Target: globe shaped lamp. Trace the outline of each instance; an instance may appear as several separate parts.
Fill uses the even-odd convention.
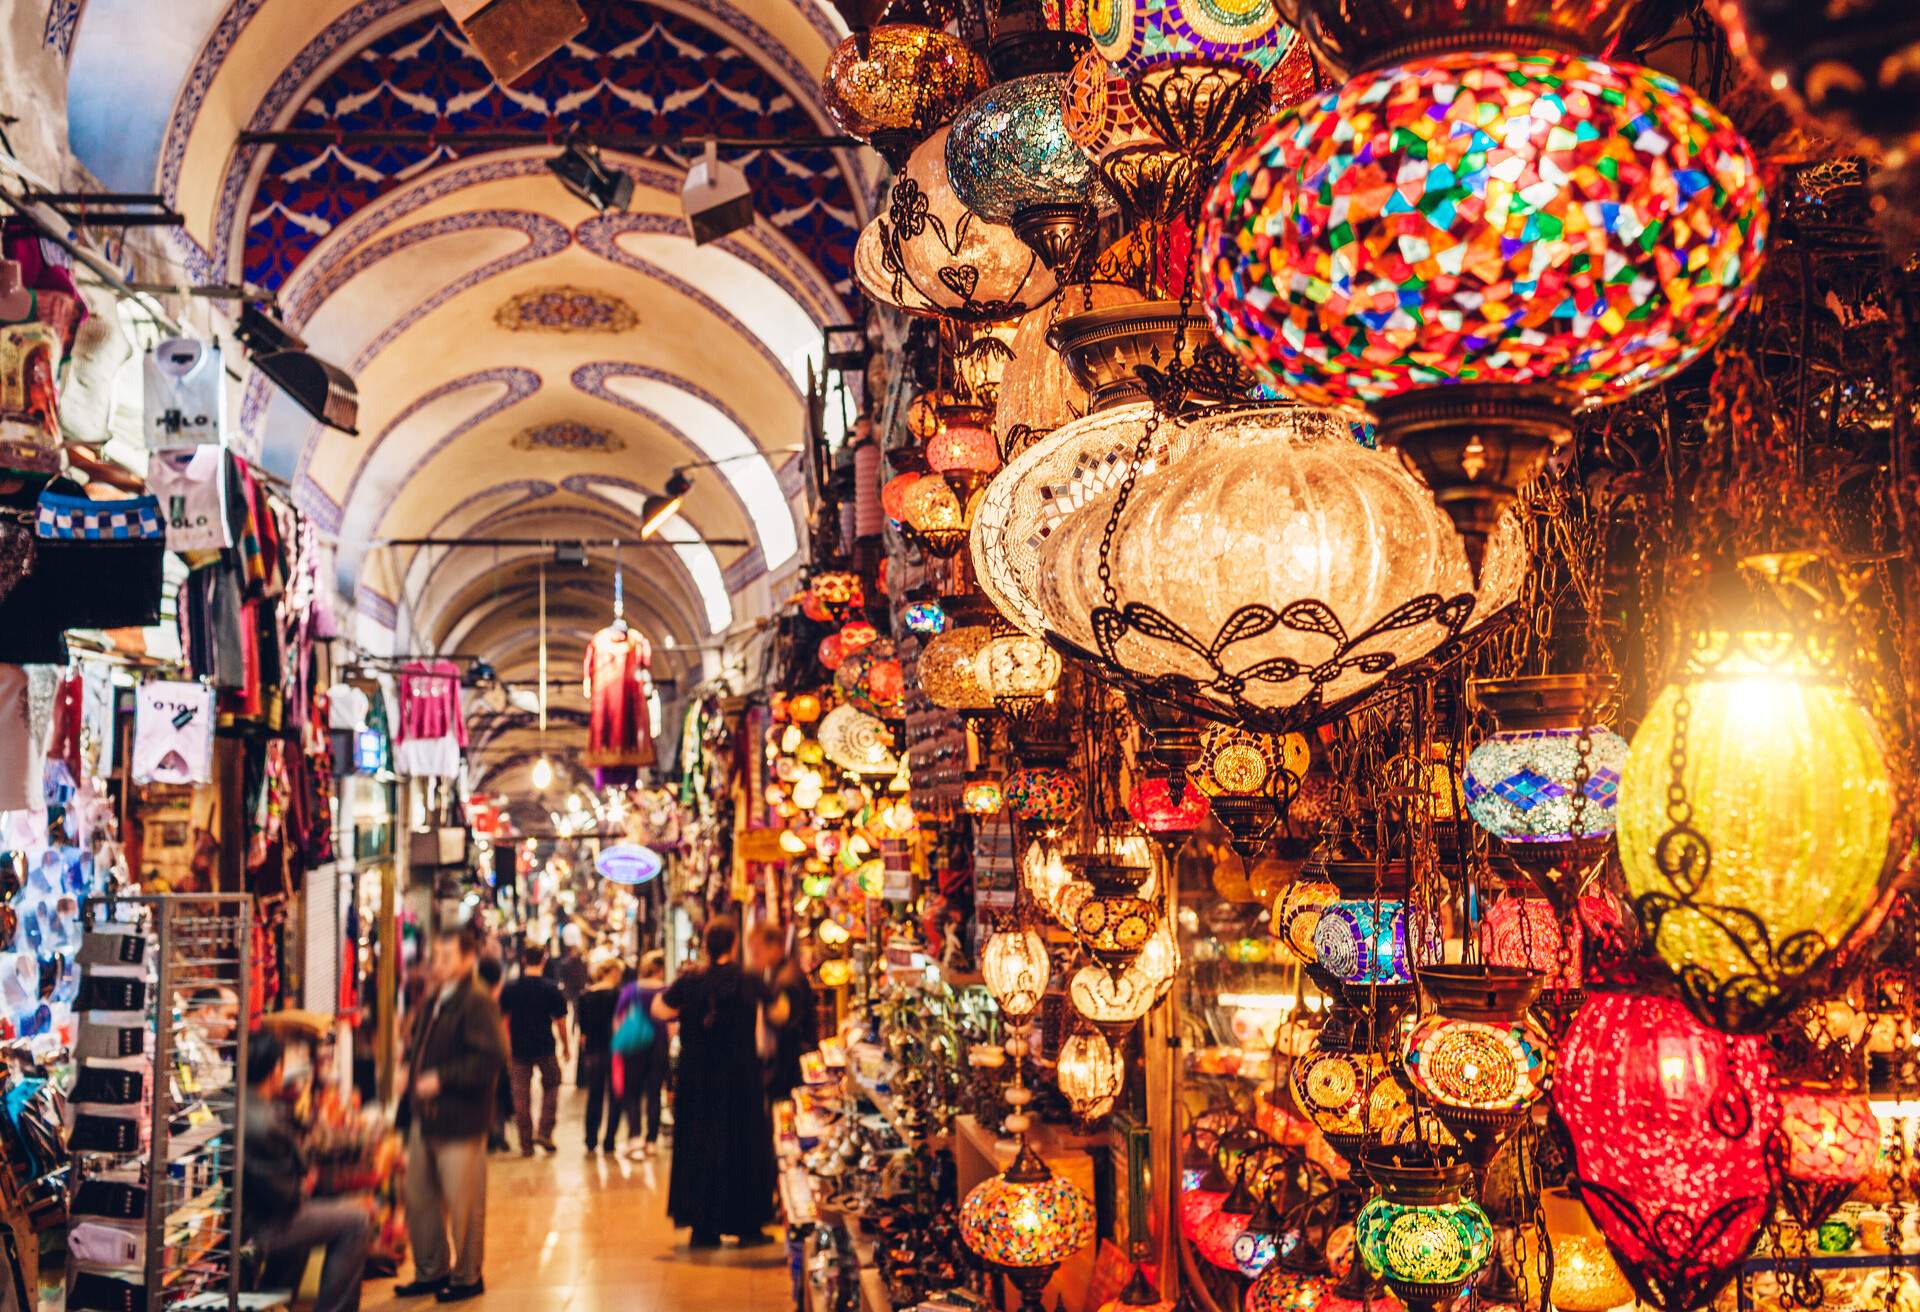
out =
[[[987,425],[987,412],[979,407],[948,407],[943,411],[937,431],[926,440],[925,456],[928,467],[935,475],[949,473],[991,475],[1001,464],[998,445]]]
[[[1183,788],[1178,802],[1173,798],[1170,776],[1155,774],[1144,779],[1131,790],[1126,800],[1127,813],[1159,842],[1169,855],[1178,850],[1193,832],[1203,824],[1211,811],[1206,795],[1197,788]]]
[[[903,612],[903,622],[908,631],[923,638],[935,636],[944,631],[949,621],[944,607],[937,601],[930,600],[910,603]]]
[[[1051,964],[1044,937],[1029,926],[1000,929],[991,936],[981,952],[981,970],[984,981],[1003,1014],[1016,1022],[1024,1021],[1037,1009],[1051,974]]]
[[[1486,1265],[1492,1251],[1492,1224],[1479,1204],[1462,1195],[1473,1179],[1470,1165],[1420,1145],[1382,1146],[1366,1150],[1363,1165],[1378,1192],[1363,1206],[1355,1222],[1356,1248],[1368,1271],[1385,1282],[1411,1309],[1431,1309],[1449,1304]]]
[[[1542,1190],[1540,1198],[1553,1259],[1550,1301],[1561,1312],[1609,1312],[1634,1300],[1634,1290],[1584,1207],[1563,1188]]]
[[[1882,1139],[1881,1127],[1864,1094],[1824,1083],[1797,1083],[1779,1089],[1781,1157],[1779,1168],[1779,1194],[1790,1216],[1805,1229],[1814,1230],[1865,1179],[1879,1157]]]
[[[1406,1073],[1415,1092],[1457,1139],[1471,1164],[1484,1167],[1542,1096],[1552,1068],[1552,1043],[1527,1009],[1541,988],[1542,978],[1534,972],[1499,966],[1434,964],[1422,970],[1419,981],[1434,1009],[1417,1021],[1402,1050]]]
[[[1481,946],[1486,961],[1492,965],[1538,972],[1544,977],[1543,989],[1565,992],[1583,987],[1584,937],[1576,922],[1569,927],[1551,901],[1542,897],[1509,894],[1492,903],[1481,923]],[[1582,897],[1579,909],[1591,914],[1605,905],[1601,898]]]
[[[1607,991],[1589,995],[1559,1048],[1552,1099],[1574,1147],[1578,1196],[1606,1238],[1643,1300],[1665,1306],[1700,1306],[1711,1301],[1745,1259],[1769,1211],[1769,1146],[1780,1126],[1780,1107],[1772,1086],[1764,1040],[1709,1029],[1677,998],[1650,993]]]
[[[952,624],[925,642],[918,661],[918,678],[922,689],[933,704],[949,710],[980,712],[992,709],[992,695],[978,679],[977,657],[992,636],[987,624],[968,622],[963,611],[957,609],[949,616]]]
[[[1339,1003],[1328,1016],[1309,1051],[1294,1061],[1288,1075],[1290,1091],[1298,1108],[1335,1150],[1352,1161],[1368,1143],[1391,1142],[1411,1120],[1413,1114],[1404,1089],[1389,1071],[1387,1057],[1368,1042],[1364,1016],[1355,1008]]]
[[[1628,749],[1626,741],[1603,724],[1581,723],[1588,705],[1605,691],[1597,682],[1578,675],[1475,680],[1472,691],[1476,700],[1495,714],[1497,731],[1474,747],[1465,763],[1462,791],[1468,812],[1483,829],[1510,845],[1563,844],[1610,837],[1615,827],[1615,808]]]
[[[1074,878],[1066,865],[1057,844],[1036,842],[1029,844],[1022,857],[1022,885],[1033,905],[1052,915],[1061,890]]]
[[[882,486],[880,498],[883,512],[889,520],[899,523],[905,523],[905,494],[910,487],[926,475],[923,470],[911,470],[895,475]]]
[[[1230,1271],[1236,1269],[1233,1249],[1235,1242],[1244,1232],[1252,1220],[1257,1203],[1243,1181],[1236,1181],[1233,1188],[1219,1206],[1202,1220],[1190,1235],[1195,1250],[1200,1257],[1212,1265]]]
[[[1398,448],[1421,472],[1478,565],[1518,489],[1570,435],[1573,412],[1588,400],[1613,400],[1666,379],[1713,346],[1745,303],[1765,250],[1767,211],[1759,167],[1748,145],[1709,102],[1663,73],[1552,50],[1481,49],[1413,58],[1357,76],[1337,90],[1277,117],[1225,168],[1208,201],[1197,263],[1208,313],[1227,348],[1278,392],[1315,405],[1368,406],[1383,445]],[[1438,0],[1421,11],[1479,9]],[[1303,0],[1318,15],[1337,6]]]
[[[1120,1054],[1100,1030],[1089,1027],[1074,1030],[1063,1042],[1056,1062],[1056,1082],[1075,1114],[1084,1120],[1093,1119],[1111,1107],[1121,1091],[1125,1080],[1125,1064]]]
[[[871,220],[855,246],[854,273],[863,290],[877,301],[913,313],[964,322],[999,322],[1046,302],[1056,289],[1055,278],[1013,230],[974,213],[954,194],[947,172],[948,128],[941,127],[913,150],[895,184],[886,210]]]
[[[1058,683],[1064,668],[1059,654],[1043,641],[1001,621],[992,626],[993,634],[976,657],[976,679],[989,691],[996,709],[1013,716],[1025,715],[1049,698]]]
[[[1289,884],[1274,903],[1269,929],[1278,940],[1281,956],[1289,962],[1315,968],[1319,962],[1313,941],[1320,917],[1325,908],[1338,899],[1338,890],[1331,882],[1303,878]]]
[[[1005,1171],[978,1184],[962,1202],[959,1219],[961,1238],[982,1261],[1005,1273],[1022,1292],[1022,1309],[1033,1312],[1041,1310],[1040,1294],[1053,1270],[1092,1239],[1095,1222],[1094,1204],[1076,1186],[1054,1174],[1023,1140],[1019,1153]]]
[[[963,40],[937,28],[910,23],[883,23],[857,35],[847,36],[833,51],[822,79],[823,106],[844,131],[873,145],[899,173],[913,148],[990,83],[985,61]]]
[[[1004,795],[1002,781],[998,776],[988,771],[972,771],[967,775],[962,788],[962,807],[967,814],[978,819],[998,815],[1004,806]]]
[[[1282,1223],[1268,1197],[1258,1197],[1252,1217],[1230,1246],[1231,1270],[1251,1281],[1271,1267],[1280,1255],[1285,1239]]]
[[[1062,114],[1068,74],[1048,72],[1017,77],[989,88],[957,113],[946,141],[946,164],[954,192],[965,206],[993,223],[1009,224],[1055,274],[1065,275],[1076,262],[1087,233],[1100,209],[1112,209],[1092,163],[1069,136]]]
[[[905,523],[929,553],[942,559],[950,558],[967,543],[973,509],[986,482],[981,476],[970,471],[958,471],[943,475],[927,475],[916,480],[901,496],[902,515]]]
[[[1322,908],[1313,930],[1313,951],[1318,968],[1349,998],[1396,1005],[1411,997],[1415,967],[1440,961],[1442,945],[1440,925],[1432,912],[1414,909],[1406,900],[1406,866],[1399,862],[1376,863],[1365,859],[1329,860],[1326,869],[1340,896]]]
[[[1704,634],[1676,677],[1656,697],[1634,737],[1622,784],[1618,846],[1632,901],[1657,953],[1679,977],[1689,1002],[1721,1028],[1763,1028],[1793,1005],[1807,976],[1862,918],[1876,896],[1888,854],[1893,789],[1874,720],[1835,670],[1815,659],[1806,643],[1783,633],[1721,630]]]
[[[1328,1294],[1328,1281],[1326,1275],[1290,1270],[1284,1263],[1275,1263],[1267,1266],[1248,1289],[1243,1302],[1244,1312],[1316,1312]]]
[[[1017,769],[1007,775],[1004,785],[1004,795],[1008,810],[1014,818],[1037,827],[1042,833],[1055,834],[1080,812],[1085,796],[1085,789],[1078,775],[1067,769],[1048,766],[1031,766]]]
[[[1289,90],[1278,97],[1280,104],[1290,104],[1300,82],[1297,66],[1306,62],[1304,48],[1296,52],[1295,31],[1280,21],[1271,0],[1235,0],[1225,5],[1212,0],[1127,0],[1090,9],[1088,28],[1096,51],[1113,66],[1113,74],[1129,89],[1134,108],[1159,140],[1205,163],[1240,133],[1270,100],[1268,80],[1287,63],[1293,66],[1278,81]]]

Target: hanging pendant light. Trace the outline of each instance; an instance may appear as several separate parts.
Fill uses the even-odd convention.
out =
[[[1016,819],[1035,827],[1044,834],[1054,835],[1080,812],[1085,796],[1085,789],[1078,775],[1064,768],[1048,766],[1030,766],[1016,769],[1007,776],[1003,788],[1008,811]]]
[[[1378,1191],[1362,1208],[1355,1222],[1356,1247],[1369,1272],[1383,1280],[1412,1312],[1428,1312],[1451,1303],[1487,1264],[1492,1252],[1492,1224],[1483,1209],[1463,1194],[1473,1179],[1467,1162],[1448,1158],[1422,1145],[1374,1147],[1363,1156],[1364,1168]]]
[[[1283,958],[1306,967],[1317,968],[1318,956],[1314,944],[1314,935],[1320,917],[1326,907],[1338,899],[1338,890],[1331,882],[1303,877],[1288,885],[1274,904],[1269,927],[1272,934],[1279,942],[1277,949]]]
[[[908,23],[887,23],[843,39],[830,56],[820,84],[823,107],[844,131],[875,146],[896,173],[902,171],[913,148],[989,84],[986,62],[960,38],[934,27]]]
[[[976,679],[986,689],[996,710],[1015,718],[1029,714],[1052,695],[1065,668],[1059,655],[1042,640],[1023,632],[1001,619],[991,625],[991,635],[976,657]]]
[[[1121,863],[1117,860],[1089,860],[1084,874],[1094,893],[1077,907],[1072,927],[1088,955],[1114,973],[1120,972],[1143,952],[1159,923],[1159,908],[1140,893],[1151,872],[1144,866]]]
[[[1778,1092],[1781,1109],[1779,1137],[1778,1190],[1784,1208],[1803,1229],[1814,1230],[1865,1180],[1880,1155],[1882,1135],[1880,1124],[1864,1094],[1826,1083],[1804,1082],[1783,1085]]]
[[[1014,78],[991,87],[958,112],[946,141],[946,164],[953,191],[961,203],[990,222],[1009,225],[1062,281],[1071,276],[1089,230],[1100,213],[1114,207],[1094,168],[1067,132],[1061,109],[1068,79],[1065,73],[1045,72]]]
[[[1543,981],[1536,973],[1498,966],[1435,964],[1422,969],[1419,983],[1434,1009],[1419,1019],[1403,1045],[1404,1065],[1413,1089],[1460,1143],[1470,1164],[1482,1170],[1542,1096],[1552,1070],[1552,1043],[1542,1028],[1527,1012]]]
[[[1021,925],[996,930],[982,949],[980,973],[1003,1014],[1016,1023],[1025,1021],[1038,1007],[1051,975],[1051,963],[1044,938],[1030,926]]]
[[[1473,680],[1470,691],[1475,701],[1494,715],[1497,731],[1474,746],[1467,758],[1461,789],[1467,811],[1482,828],[1514,849],[1524,850],[1538,843],[1559,846],[1609,838],[1615,829],[1615,810],[1628,743],[1604,724],[1585,722],[1588,711],[1611,692],[1611,681],[1578,676],[1546,676]]]
[[[1054,1174],[1025,1141],[1023,1133],[1019,1151],[1007,1169],[976,1186],[962,1202],[958,1221],[961,1238],[980,1259],[1005,1274],[1020,1290],[1022,1312],[1042,1312],[1041,1293],[1057,1266],[1084,1246],[1094,1235],[1095,1214],[1092,1202],[1070,1182]]]
[[[1170,776],[1157,774],[1146,777],[1132,789],[1126,800],[1127,813],[1161,844],[1164,853],[1170,858],[1180,850],[1192,833],[1204,823],[1211,810],[1206,793],[1197,788],[1184,788],[1178,803],[1172,797],[1172,780]]]
[[[1459,531],[1476,570],[1518,489],[1569,436],[1579,406],[1618,399],[1668,378],[1715,344],[1745,302],[1765,248],[1767,214],[1759,167],[1746,143],[1719,112],[1685,85],[1652,70],[1549,50],[1481,48],[1391,62],[1276,120],[1224,170],[1208,202],[1198,264],[1208,313],[1227,348],[1274,389],[1314,406],[1368,406],[1384,446],[1397,447],[1418,469]],[[1312,15],[1339,15],[1348,8],[1301,0]],[[1419,5],[1423,13],[1460,8],[1448,2]],[[1402,28],[1398,42],[1425,37],[1419,28]]]
[[[1354,850],[1326,862],[1326,871],[1339,896],[1322,908],[1314,929],[1313,948],[1317,967],[1356,1005],[1402,1006],[1413,997],[1414,970],[1440,962],[1443,946],[1441,929],[1434,912],[1408,902],[1408,870],[1403,860],[1376,861]]]
[[[1387,1056],[1368,1035],[1366,1014],[1348,1003],[1335,1002],[1308,1052],[1295,1060],[1288,1075],[1290,1091],[1301,1114],[1311,1121],[1336,1152],[1355,1162],[1367,1144],[1394,1142],[1413,1122],[1413,1111],[1403,1088],[1391,1072]]]
[[[1063,1042],[1056,1063],[1056,1082],[1076,1115],[1084,1121],[1097,1119],[1111,1109],[1124,1084],[1125,1067],[1120,1055],[1105,1035],[1095,1027],[1075,1029]]]

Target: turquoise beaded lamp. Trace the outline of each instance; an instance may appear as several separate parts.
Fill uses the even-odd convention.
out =
[[[1085,235],[1100,212],[1114,208],[1093,164],[1068,133],[1063,113],[1068,74],[1049,72],[1032,74],[995,85],[969,103],[954,119],[945,144],[949,180],[960,202],[989,222],[1010,225],[1049,268],[1065,277],[1078,255]]]
[[[1462,1194],[1473,1178],[1470,1166],[1419,1144],[1370,1148],[1363,1156],[1364,1168],[1378,1191],[1362,1208],[1355,1221],[1356,1248],[1369,1273],[1382,1279],[1412,1312],[1427,1312],[1450,1304],[1488,1263],[1492,1248],[1492,1225],[1483,1208]]]

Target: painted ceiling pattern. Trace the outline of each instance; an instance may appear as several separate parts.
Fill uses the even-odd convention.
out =
[[[600,428],[578,422],[564,421],[529,428],[515,435],[510,444],[517,450],[547,450],[573,452],[582,451],[612,453],[624,450],[627,444],[624,438]]]
[[[443,10],[436,9],[366,43],[308,95],[287,128],[354,131],[527,131],[557,134],[575,124],[590,137],[611,135],[764,136],[816,134],[818,126],[772,76],[719,35],[689,19],[630,0],[610,0],[593,8],[588,29],[515,88],[499,87]],[[248,282],[276,289],[327,234],[367,203],[455,156],[452,148],[330,144],[312,147],[278,146],[247,214],[243,269]],[[788,147],[735,156],[753,186],[757,210],[846,291],[858,224],[856,204],[830,150]],[[698,152],[690,150],[653,152],[684,167]]]
[[[633,308],[616,296],[577,286],[555,286],[535,289],[515,295],[500,306],[495,315],[496,323],[510,331],[536,331],[602,333],[617,333],[632,330],[640,322]]]

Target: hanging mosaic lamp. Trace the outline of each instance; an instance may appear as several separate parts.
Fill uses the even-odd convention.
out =
[[[1881,1154],[1882,1129],[1864,1093],[1827,1084],[1807,1082],[1786,1085],[1777,1090],[1781,1109],[1779,1137],[1778,1192],[1785,1210],[1804,1229],[1815,1230],[1866,1178]]]
[[[1322,908],[1314,929],[1313,949],[1317,965],[1345,996],[1362,1006],[1374,1000],[1386,1007],[1402,1006],[1413,997],[1414,968],[1440,962],[1443,948],[1440,926],[1432,912],[1410,906],[1407,867],[1401,860],[1377,862],[1356,852],[1326,861],[1327,874],[1340,896]]]
[[[1450,1159],[1422,1145],[1382,1146],[1369,1149],[1363,1156],[1364,1169],[1378,1191],[1362,1208],[1355,1222],[1356,1248],[1368,1271],[1384,1281],[1412,1312],[1426,1312],[1449,1305],[1486,1265],[1492,1253],[1492,1223],[1479,1205],[1462,1194],[1472,1183],[1472,1168],[1463,1160]]]
[[[887,210],[870,221],[856,245],[853,271],[863,291],[876,300],[912,313],[968,322],[996,322],[1011,318],[1047,301],[1055,291],[1056,280],[1015,232],[972,211],[954,195],[946,170],[948,128],[940,128],[912,151],[903,174],[894,183]]]
[[[1388,1059],[1369,1035],[1367,1014],[1340,1001],[1330,1010],[1310,1050],[1294,1061],[1288,1074],[1289,1089],[1301,1114],[1310,1120],[1334,1149],[1350,1161],[1357,1161],[1361,1150],[1371,1143],[1391,1142],[1413,1122],[1413,1111],[1403,1087],[1390,1071]]]
[[[1234,1270],[1236,1265],[1233,1253],[1233,1245],[1250,1223],[1257,1205],[1243,1179],[1235,1179],[1233,1187],[1219,1207],[1196,1226],[1191,1236],[1193,1247],[1201,1259],[1216,1267],[1226,1270]]]
[[[905,515],[904,497],[908,489],[926,474],[924,470],[910,470],[896,475],[883,485],[881,492],[882,509],[887,518],[897,523],[904,523]]]
[[[1025,716],[1050,697],[1064,670],[1060,655],[1040,639],[1023,632],[1002,620],[997,620],[991,627],[992,635],[976,657],[976,678],[989,693],[997,710],[1014,717]]]
[[[1029,844],[1022,858],[1022,886],[1035,906],[1050,914],[1054,914],[1059,893],[1073,878],[1061,855],[1057,844],[1034,842]]]
[[[1069,978],[1068,993],[1069,1001],[1076,1013],[1111,1036],[1123,1035],[1150,1010],[1156,1000],[1153,988],[1130,968],[1116,974],[1102,967],[1089,965],[1080,968]]]
[[[1211,811],[1206,794],[1197,788],[1184,788],[1178,803],[1173,799],[1170,776],[1155,774],[1142,779],[1126,797],[1127,813],[1152,836],[1169,856],[1178,851],[1193,832],[1203,824]]]
[[[1417,1021],[1403,1048],[1405,1069],[1413,1089],[1459,1142],[1469,1163],[1482,1170],[1542,1096],[1552,1069],[1552,1041],[1527,1011],[1543,982],[1537,973],[1500,966],[1434,964],[1420,971],[1420,986],[1434,1007]]]
[[[1056,1063],[1056,1082],[1077,1117],[1085,1121],[1097,1119],[1110,1111],[1122,1089],[1125,1077],[1125,1063],[1105,1035],[1096,1028],[1078,1028],[1063,1041]]]
[[[1105,496],[1067,518],[1041,545],[1038,602],[1046,627],[1067,649],[1109,679],[1181,701],[1252,728],[1281,728],[1311,722],[1373,691],[1387,676],[1403,677],[1507,605],[1517,595],[1527,556],[1516,525],[1504,520],[1477,587],[1454,529],[1427,489],[1391,455],[1356,444],[1348,422],[1326,412],[1281,403],[1202,414],[1171,437],[1166,465]]]
[[[1583,984],[1584,938],[1575,919],[1570,932],[1554,905],[1546,898],[1508,893],[1491,904],[1480,924],[1480,941],[1485,960],[1493,965],[1541,973],[1545,989],[1558,991],[1579,990]],[[1583,898],[1581,910],[1591,911],[1606,904],[1598,898]]]
[[[1497,731],[1477,744],[1467,757],[1461,786],[1467,811],[1483,829],[1510,845],[1510,851],[1535,844],[1562,845],[1605,839],[1613,834],[1620,779],[1627,756],[1627,742],[1602,723],[1582,723],[1590,709],[1611,692],[1611,683],[1581,675],[1474,680],[1469,689],[1474,700],[1494,715]]]
[[[1206,796],[1210,809],[1228,834],[1235,852],[1249,862],[1264,851],[1280,820],[1285,802],[1291,798],[1308,766],[1308,748],[1301,734],[1267,734],[1222,724],[1209,724],[1201,733],[1197,758],[1186,773],[1192,788]]]
[[[957,474],[991,476],[1000,466],[999,448],[987,424],[987,412],[979,406],[942,406],[936,431],[925,439],[925,460],[930,471],[938,475]]]
[[[1058,300],[1031,310],[1018,321],[1011,343],[1012,354],[998,388],[992,428],[1004,458],[1009,460],[1055,429],[1087,413],[1089,403],[1088,391],[1076,379],[1048,338],[1056,316],[1073,307],[1093,309],[1139,301],[1141,295],[1130,287],[1101,281],[1064,287]]]
[[[1588,997],[1561,1046],[1552,1099],[1575,1148],[1575,1193],[1605,1235],[1641,1298],[1671,1312],[1704,1305],[1725,1285],[1750,1250],[1769,1209],[1768,1146],[1781,1122],[1762,1039],[1726,1034],[1703,1025],[1678,999],[1657,994],[1608,991]]]
[[[1202,159],[1211,159],[1270,103],[1291,104],[1310,82],[1311,67],[1291,28],[1281,22],[1270,0],[1118,0],[1090,11],[1088,30],[1096,49],[1126,83],[1135,108],[1161,142]]]
[[[842,40],[829,58],[821,83],[822,106],[844,131],[873,145],[899,173],[913,148],[990,83],[986,63],[965,41],[938,28],[911,23],[888,23]]]
[[[1322,880],[1301,878],[1286,887],[1274,904],[1269,927],[1271,934],[1280,941],[1280,951],[1284,959],[1308,967],[1317,967],[1318,958],[1314,943],[1314,935],[1323,910],[1339,898],[1338,890],[1332,883]]]
[[[980,963],[983,980],[1003,1014],[1015,1022],[1025,1021],[1037,1009],[1051,975],[1051,963],[1044,937],[1032,927],[1021,925],[998,930],[990,936],[982,951]]]
[[[1560,1312],[1609,1312],[1633,1301],[1635,1292],[1585,1208],[1563,1188],[1544,1189],[1539,1198],[1552,1254],[1551,1305]]]
[[[1010,225],[1055,275],[1068,276],[1099,213],[1114,208],[1095,169],[1067,132],[1061,108],[1069,77],[1066,73],[1044,72],[1011,79],[989,88],[957,113],[946,141],[946,163],[953,191],[964,205],[990,222]]]
[[[1270,1197],[1262,1196],[1257,1199],[1253,1214],[1240,1234],[1234,1239],[1230,1249],[1231,1269],[1243,1278],[1254,1279],[1273,1266],[1281,1251],[1285,1237],[1281,1221],[1274,1208]]]
[[[1020,1150],[1006,1170],[978,1184],[961,1203],[959,1230],[965,1244],[984,1262],[1005,1274],[1021,1292],[1021,1312],[1041,1312],[1040,1295],[1056,1266],[1086,1245],[1094,1233],[1095,1211],[1092,1201],[1070,1182],[1054,1174],[1023,1139]]]
[[[1073,927],[1083,949],[1098,963],[1116,974],[1134,962],[1145,948],[1159,923],[1159,911],[1154,902],[1141,895],[1151,872],[1148,867],[1115,860],[1088,860],[1084,874],[1094,893],[1076,909]]]
[[[968,773],[963,783],[961,797],[963,811],[979,820],[1000,814],[1004,804],[1004,794],[1001,778],[989,771],[977,770]]]
[[[919,478],[905,490],[901,497],[902,518],[928,553],[942,559],[950,558],[967,544],[973,511],[987,480],[974,471],[956,471],[943,475],[929,475]]]
[[[1225,346],[1275,390],[1315,406],[1368,407],[1383,446],[1396,447],[1415,465],[1458,530],[1477,570],[1518,489],[1570,435],[1574,412],[1588,402],[1616,400],[1667,378],[1713,347],[1746,301],[1764,250],[1768,218],[1759,167],[1746,143],[1710,103],[1663,73],[1544,48],[1421,55],[1364,74],[1275,121],[1224,170],[1207,203],[1198,264],[1207,311]],[[1456,13],[1441,31],[1458,30],[1460,4],[1437,0],[1418,9]],[[1317,18],[1358,8],[1299,0]],[[1619,9],[1580,0],[1580,11]]]
[[[1325,1275],[1291,1270],[1283,1263],[1274,1263],[1267,1266],[1248,1289],[1243,1302],[1244,1312],[1317,1312],[1328,1292],[1328,1281]]]
[[[992,694],[979,679],[977,657],[991,637],[991,631],[984,622],[974,622],[973,607],[957,598],[948,613],[950,625],[927,641],[922,648],[917,667],[919,684],[932,704],[946,709],[975,713],[993,709]]]
[[[908,631],[922,637],[932,637],[944,632],[949,622],[947,611],[937,599],[910,603],[902,613],[902,621]]]
[[[1049,766],[1027,766],[1008,773],[1004,785],[1004,795],[1009,813],[1016,819],[1036,827],[1043,833],[1055,834],[1079,813],[1085,798],[1085,788],[1077,774],[1067,769]]]
[[[1893,788],[1873,718],[1832,667],[1816,663],[1803,643],[1783,633],[1719,631],[1707,633],[1686,659],[1678,677],[1658,694],[1635,735],[1622,783],[1618,845],[1633,905],[1657,953],[1678,976],[1690,1005],[1722,1028],[1764,1028],[1793,1005],[1809,972],[1823,962],[1872,905],[1887,861]]]

